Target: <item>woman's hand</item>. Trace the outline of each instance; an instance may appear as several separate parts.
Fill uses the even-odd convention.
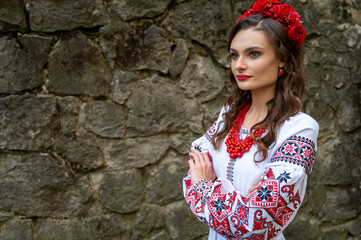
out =
[[[203,179],[207,179],[213,181],[215,180],[217,176],[216,175],[213,166],[210,161],[207,153],[202,153],[192,148],[190,153],[189,154],[190,158],[191,158],[188,162],[190,167],[191,173],[191,177],[192,185],[198,181],[199,180]]]
[[[254,194],[256,193],[258,188],[262,185],[265,175],[263,173],[262,177],[253,184],[248,191],[246,197],[249,198]]]

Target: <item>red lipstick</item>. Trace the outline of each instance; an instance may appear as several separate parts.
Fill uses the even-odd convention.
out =
[[[246,75],[237,75],[237,79],[240,81],[242,81],[246,80],[252,76]]]

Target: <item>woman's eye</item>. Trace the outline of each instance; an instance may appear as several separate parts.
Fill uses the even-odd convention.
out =
[[[232,53],[230,54],[232,59],[237,59],[238,58],[238,54],[234,53]]]
[[[252,51],[254,52],[250,52],[249,54],[251,58],[255,58],[259,56],[261,54],[258,52]]]

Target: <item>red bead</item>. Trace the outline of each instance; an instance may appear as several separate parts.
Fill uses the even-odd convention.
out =
[[[278,77],[282,77],[284,74],[284,70],[280,70],[278,75],[280,76]]]

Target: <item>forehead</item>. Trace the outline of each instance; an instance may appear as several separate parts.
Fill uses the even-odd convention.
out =
[[[266,50],[273,50],[273,48],[270,43],[266,35],[263,31],[255,30],[251,28],[252,29],[248,29],[242,30],[236,33],[236,34],[232,40],[230,47],[238,51],[241,51],[251,47],[258,47],[262,48]]]

